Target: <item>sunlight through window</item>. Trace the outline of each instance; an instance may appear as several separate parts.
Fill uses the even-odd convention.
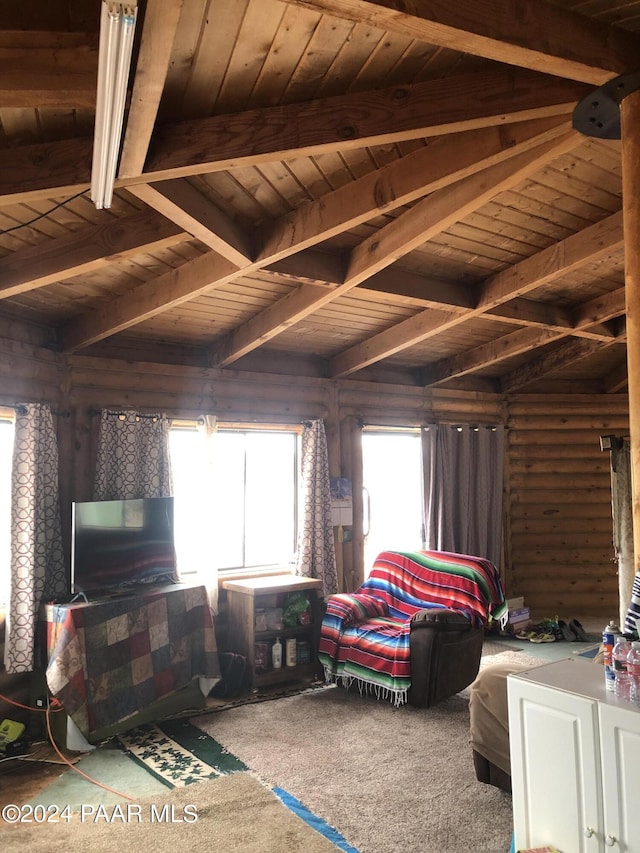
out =
[[[195,429],[174,428],[170,432],[175,504],[175,537],[180,571],[183,575],[195,570],[203,556],[194,550],[195,531],[204,524],[210,531],[215,563],[220,571],[278,566],[287,568],[292,562],[295,554],[298,477],[298,435],[292,431],[225,429],[219,428],[214,438],[212,468],[208,470],[202,437]]]

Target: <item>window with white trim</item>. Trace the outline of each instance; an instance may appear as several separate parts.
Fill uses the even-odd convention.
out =
[[[219,572],[254,572],[277,569],[290,569],[294,561],[297,541],[297,514],[299,483],[299,456],[300,430],[296,428],[258,428],[241,425],[219,425],[213,440],[213,477],[206,481],[207,461],[203,452],[203,441],[194,424],[174,425],[169,433],[174,485],[175,538],[181,576],[196,570],[202,557],[195,533],[200,525],[207,525]]]

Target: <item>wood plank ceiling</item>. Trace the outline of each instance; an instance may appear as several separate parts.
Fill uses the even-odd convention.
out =
[[[620,141],[588,138],[571,127],[575,105],[612,78],[638,70],[640,3],[621,0],[457,0],[148,0],[140,7],[126,127],[113,207],[97,211],[89,199],[100,2],[96,1],[3,3],[0,26],[0,330],[17,326],[40,328],[44,344],[58,351],[242,369],[283,371],[494,391],[614,393],[627,390]]]

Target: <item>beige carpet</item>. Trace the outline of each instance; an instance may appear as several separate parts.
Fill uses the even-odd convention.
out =
[[[191,719],[270,784],[281,787],[300,800],[313,813],[337,829],[361,853],[405,853],[417,850],[429,853],[508,853],[512,830],[511,796],[476,781],[469,742],[468,691],[464,692],[431,709],[395,708],[390,704],[332,687],[315,692],[239,708]],[[482,659],[483,668],[499,661],[514,660],[538,665],[541,661],[520,652],[507,652]]]
[[[150,851],[157,853],[217,850],[226,853],[336,853],[337,848],[283,805],[270,789],[248,772],[241,772],[229,776],[180,788],[136,803],[140,808],[140,822],[135,810],[127,821],[113,820],[115,805],[101,806],[110,821],[88,817],[83,823],[77,814],[69,824],[65,822],[5,827],[0,821],[0,848],[4,853],[41,849],[49,853],[68,853],[72,851],[90,851],[94,853],[122,853]],[[122,799],[120,807],[125,818],[128,803]],[[194,805],[197,810],[187,809],[186,805]],[[153,815],[164,820],[152,820]]]

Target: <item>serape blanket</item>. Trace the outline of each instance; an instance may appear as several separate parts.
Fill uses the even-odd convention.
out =
[[[103,728],[127,719],[153,702],[186,686],[196,677],[218,679],[220,674],[213,621],[205,586],[173,586],[147,589],[143,594],[84,603],[46,605],[48,661],[46,676],[49,688],[86,738]]]
[[[355,593],[329,596],[322,624],[319,653],[327,681],[349,685],[355,682],[362,691],[371,691],[400,705],[407,701],[411,681],[410,650],[411,617],[418,611],[428,607],[452,610],[465,616],[472,626],[482,627],[490,617],[504,625],[509,612],[497,569],[489,560],[472,556],[430,551],[403,552],[387,551],[379,555],[367,580]]]

